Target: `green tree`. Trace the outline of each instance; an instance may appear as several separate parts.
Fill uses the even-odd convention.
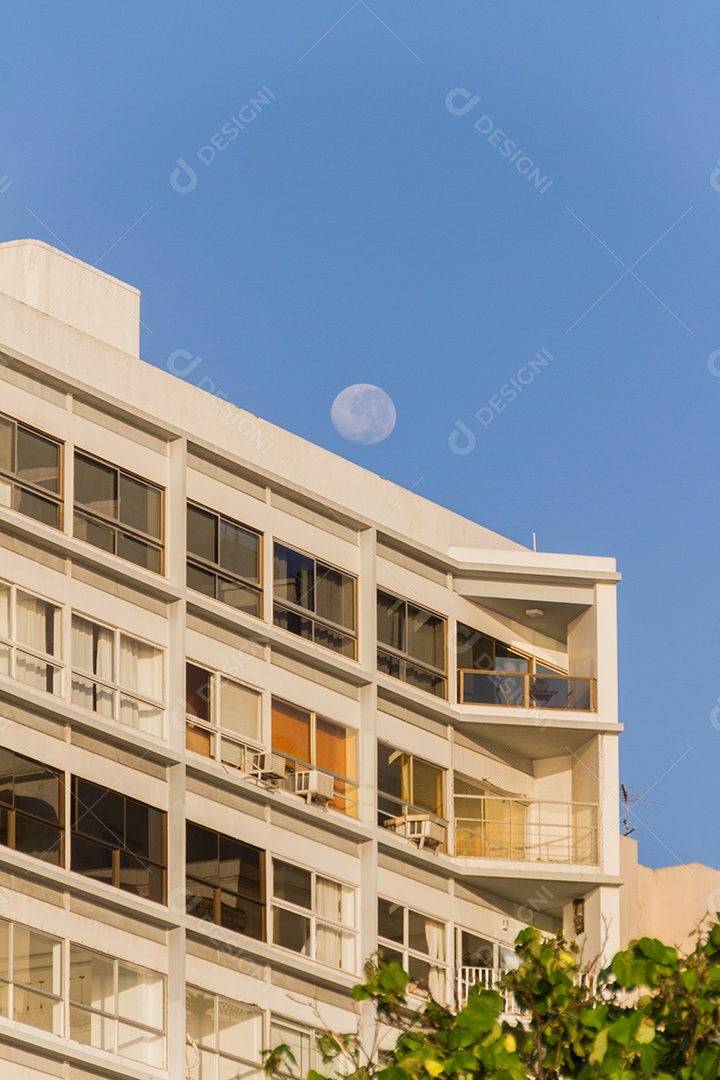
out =
[[[523,929],[514,943],[520,967],[504,976],[497,990],[472,988],[465,1006],[456,1013],[431,999],[415,1013],[407,1007],[408,976],[397,962],[386,962],[380,953],[366,965],[364,983],[353,988],[353,998],[372,1010],[372,1035],[360,1025],[354,1033],[325,1033],[318,1048],[324,1072],[311,1071],[306,1080],[330,1080],[341,1075],[351,1080],[588,1080],[717,1080],[720,1068],[720,923],[716,923],[685,958],[656,939],[642,938],[615,956],[610,966],[596,975],[581,965],[576,944],[567,942],[561,934],[547,940],[534,928]],[[288,1047],[266,1051],[265,1069],[268,1075],[288,1070]],[[516,1015],[507,1015],[506,998],[514,999]]]

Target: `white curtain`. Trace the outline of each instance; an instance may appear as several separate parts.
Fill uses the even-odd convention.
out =
[[[159,973],[122,963],[118,964],[118,999],[117,1012],[119,1018],[138,1023],[161,1030],[165,1030],[165,977]]]
[[[59,610],[46,602],[18,590],[16,606],[16,640],[38,652],[56,655],[57,648],[56,637],[56,620]]]
[[[355,895],[354,890],[338,883],[318,876],[316,880],[316,913],[319,917],[316,928],[316,937],[317,959],[341,970],[356,971],[356,944],[354,935],[345,933],[338,929],[321,923],[319,919],[324,918],[346,926],[354,926],[355,918]]]
[[[445,959],[445,925],[430,919],[425,919],[425,935],[427,947],[427,953],[432,959],[441,961]],[[429,974],[428,987],[431,996],[439,1002],[443,1002],[445,998],[445,973],[443,968],[431,966]]]
[[[113,691],[100,686],[96,682],[77,676],[77,671],[98,676],[109,682],[114,681],[113,632],[86,619],[73,615],[72,626],[72,663],[74,670],[72,681],[72,697],[73,703],[106,716],[114,716],[114,696]]]
[[[11,591],[9,586],[0,584],[0,638],[5,638],[6,640],[10,638],[10,599]]]
[[[163,654],[160,649],[122,634],[120,646],[120,685],[129,691],[158,702],[163,700]]]

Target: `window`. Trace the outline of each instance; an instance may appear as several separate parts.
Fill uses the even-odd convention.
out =
[[[157,573],[162,573],[163,555],[162,533],[163,495],[162,489],[117,467],[76,451],[74,460],[75,493],[74,535],[85,542]]]
[[[158,737],[163,737],[164,701],[164,653],[160,648],[78,615],[72,615],[72,703]]]
[[[407,754],[382,743],[378,743],[378,806],[379,824],[389,824],[396,818],[407,813],[424,812],[442,818],[444,813],[444,770],[413,755]]]
[[[262,850],[188,821],[186,831],[187,912],[195,916],[209,920],[226,928],[259,940],[265,940],[265,911],[263,882],[264,854]]]
[[[252,615],[262,617],[261,563],[260,556],[261,534],[221,515],[192,504],[187,505],[187,544],[188,550],[187,581],[188,587]]]
[[[241,1077],[245,1080],[263,1080],[262,1055],[264,1045],[262,1012],[235,1000],[188,985],[186,995],[187,1033],[193,1044],[188,1051],[188,1080],[227,1080]]]
[[[311,557],[278,543],[274,544],[274,624],[286,630],[353,659],[357,653],[355,603],[356,578]]]
[[[166,1002],[166,979],[160,973],[72,944],[70,948],[70,985],[69,1036],[76,1042],[159,1068],[165,1066]]]
[[[447,985],[446,974],[446,925],[438,920],[380,897],[378,901],[378,929],[379,945],[386,959],[398,961],[409,974],[408,990],[412,993],[428,994],[444,1005]]]
[[[8,583],[0,582],[0,674],[6,675],[34,688],[59,696],[63,693],[62,675],[61,622],[61,608],[54,604]]]
[[[293,772],[302,770],[303,766],[312,766],[332,775],[334,780],[334,798],[330,805],[351,816],[358,816],[357,762],[357,737],[355,732],[307,711],[274,698],[272,705],[272,745],[274,750],[286,758],[288,771]]]
[[[288,1047],[295,1060],[295,1064],[285,1058],[283,1069],[285,1075],[304,1079],[312,1069],[326,1075],[329,1066],[323,1063],[322,1040],[327,1037],[327,1033],[311,1029],[287,1022],[272,1016],[270,1027],[270,1049],[283,1045]],[[344,1060],[342,1056],[339,1060],[342,1065]],[[348,1072],[355,1071],[351,1067]]]
[[[63,785],[61,774],[48,766],[7,749],[0,749],[0,844],[55,865],[63,865],[63,831],[62,827]]]
[[[446,620],[426,609],[382,591],[378,591],[377,604],[378,670],[420,689],[441,697],[447,697],[445,647],[445,634]]]
[[[454,779],[454,808],[456,827],[455,832],[456,852],[459,856],[504,859],[526,859],[526,822],[528,810],[527,800],[517,796],[508,796],[483,784],[480,780],[462,776],[456,772]],[[562,847],[563,827],[553,822],[555,836]],[[540,822],[536,822],[534,830],[539,830]]]
[[[355,889],[275,857],[273,861],[273,888],[272,939],[273,943],[342,970],[356,972]]]
[[[62,1034],[63,1021],[62,1008],[62,940],[0,918],[0,1015],[58,1035]]]
[[[62,444],[34,429],[0,414],[0,503],[45,524],[58,529],[62,528],[61,478]]]
[[[166,813],[129,797],[77,777],[72,777],[72,821],[71,870],[158,903],[165,903],[166,841]]]
[[[258,743],[260,736],[261,710],[261,693],[216,672],[209,671],[193,663],[186,663],[186,749],[207,757],[211,757],[243,770],[247,769],[246,754],[251,751],[245,740]]]

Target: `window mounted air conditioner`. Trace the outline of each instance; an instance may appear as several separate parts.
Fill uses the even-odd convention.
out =
[[[420,848],[429,847],[434,849],[445,842],[445,829],[443,825],[435,821],[427,814],[411,814],[391,819],[393,831],[396,835],[404,838],[416,844]]]
[[[317,769],[296,771],[287,778],[286,785],[289,790],[306,798],[308,802],[312,801],[322,803],[329,803],[334,797],[334,781],[332,776]]]
[[[269,752],[258,752],[248,751],[248,772],[259,779],[270,782],[279,782],[285,777],[286,765],[286,759],[280,755]]]

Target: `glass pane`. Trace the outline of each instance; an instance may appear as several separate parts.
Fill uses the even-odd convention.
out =
[[[355,948],[355,939],[353,935],[344,933],[338,929],[318,922],[316,929],[316,960],[341,970],[350,971],[356,969]]]
[[[72,663],[74,668],[88,674],[96,675],[107,682],[115,682],[114,659],[114,633],[109,629],[77,615],[72,616]]]
[[[272,745],[274,749],[287,754],[304,762],[310,763],[310,713],[273,698],[272,707]]]
[[[62,833],[60,828],[39,822],[18,812],[16,816],[16,830],[15,849],[54,865],[59,865]]]
[[[457,668],[465,670],[495,670],[495,641],[490,637],[463,624],[457,623]]]
[[[409,663],[405,663],[404,675],[404,679],[407,683],[436,696],[442,697],[446,696],[445,680],[441,677]]]
[[[19,810],[54,824],[59,824],[60,794],[60,780],[58,774],[34,760],[15,754],[14,759],[14,779],[15,807]]]
[[[351,927],[355,927],[355,890],[351,887],[317,875],[316,880],[316,897],[315,910],[317,915],[332,922]]]
[[[18,590],[16,602],[16,637],[17,641],[40,653],[56,657],[60,655],[60,629],[61,609],[41,599]]]
[[[192,505],[187,506],[187,546],[189,555],[195,555],[211,563],[217,563],[218,559],[217,542],[217,516]]]
[[[378,902],[378,936],[400,944],[404,944],[404,907],[391,901],[380,898]]]
[[[115,1021],[107,1017],[102,1016],[76,1006],[70,1006],[70,1038],[84,1045],[88,1045],[111,1053],[115,1053]]]
[[[157,647],[122,634],[120,645],[120,666],[119,681],[121,686],[153,701],[160,702],[164,699],[163,682],[163,651]]]
[[[314,1067],[316,1063],[311,1058],[311,1038],[310,1033],[272,1020],[270,1035],[270,1046],[274,1047],[283,1044],[287,1045],[295,1058],[295,1067],[289,1062],[286,1067],[296,1076],[305,1077],[310,1068]]]
[[[350,637],[323,624],[316,622],[314,626],[313,639],[315,643],[340,654],[354,659],[356,655],[356,644],[355,639]]]
[[[197,879],[219,885],[218,853],[219,845],[219,835],[215,832],[188,821],[186,828],[186,864],[188,876]]]
[[[210,722],[212,717],[211,703],[212,695],[212,677],[210,672],[194,664],[186,663],[186,715]]]
[[[278,859],[273,859],[273,893],[275,897],[307,909],[312,909],[312,880],[310,872]]]
[[[525,673],[529,671],[529,658],[518,653],[500,642],[495,642],[496,656],[495,666],[496,670],[511,672],[523,672]]]
[[[378,641],[401,651],[405,651],[405,602],[389,594],[379,591],[377,598],[377,631]]]
[[[417,912],[410,910],[408,914],[408,945],[413,950],[424,953],[437,960],[445,960],[445,926],[438,921],[427,917]]]
[[[273,618],[275,625],[280,627],[289,632],[308,640],[313,640],[313,624],[311,620],[303,617],[297,613],[287,610],[275,605]]]
[[[0,920],[0,978],[10,979],[10,957],[9,953],[10,943],[10,923],[5,920]]]
[[[315,611],[314,586],[314,560],[281,544],[276,543],[274,547],[274,592],[278,598],[287,600],[310,611]]]
[[[114,1014],[115,1006],[114,961],[110,958],[71,943],[70,952],[70,999],[72,1003],[96,1010]]]
[[[443,816],[443,770],[426,762],[413,757],[413,804],[438,815]]]
[[[165,1023],[165,979],[162,974],[140,967],[121,962],[118,965],[118,1017],[163,1031]]]
[[[9,639],[10,635],[10,601],[11,591],[9,586],[0,583],[0,636]]]
[[[444,671],[445,667],[445,650],[444,646],[445,628],[445,620],[432,614],[426,610],[408,603],[408,632],[407,653],[417,660]]]
[[[215,575],[188,564],[187,569],[187,587],[210,597],[215,597],[216,585],[215,586],[216,579]]]
[[[138,1062],[160,1068],[164,1067],[165,1051],[165,1038],[161,1035],[154,1035],[124,1023],[118,1023],[117,1030],[118,1046],[117,1050],[118,1054]]]
[[[97,683],[73,674],[71,695],[73,704],[111,718],[115,716],[115,693]]]
[[[207,757],[213,757],[215,752],[215,738],[211,733],[189,722],[186,728],[186,749],[194,753]],[[237,767],[243,767],[241,762],[236,763],[231,761],[230,763],[239,765]]]
[[[404,797],[409,801],[409,791],[403,789],[403,766],[406,756],[399,751],[382,743],[378,743],[378,789],[384,794],[400,800]]]
[[[11,507],[13,506],[13,484],[1,477],[0,478],[0,506]]]
[[[60,492],[60,448],[58,444],[18,425],[17,438],[17,461],[16,474],[19,478],[33,483],[57,494]]]
[[[304,955],[310,955],[310,919],[297,913],[276,907],[273,910],[273,943]]]
[[[15,491],[15,509],[19,512],[53,528],[60,528],[60,508],[56,502],[43,498],[35,493],[18,487]]]
[[[219,1047],[222,1052],[251,1061],[259,1061],[263,1047],[263,1014],[243,1004],[221,996],[218,1001],[218,1025]]]
[[[187,881],[185,890],[186,902],[186,913],[195,917],[216,922],[213,887],[194,881]]]
[[[494,943],[467,931],[462,931],[461,945],[462,953],[462,965],[472,967],[494,967]]]
[[[109,553],[115,553],[116,535],[115,530],[109,526],[100,524],[92,521],[77,511],[74,516],[74,533],[75,537]]]
[[[156,573],[161,573],[162,556],[160,550],[150,544],[123,532],[119,532],[117,538],[117,556]]]
[[[315,584],[316,605],[315,609],[318,616],[353,631],[355,627],[355,579],[322,563],[318,563]]]
[[[76,453],[74,466],[75,502],[112,518],[117,518],[117,474],[116,469]]]
[[[57,696],[61,695],[61,671],[53,665],[17,650],[16,654],[15,677],[25,684],[34,688]]]
[[[217,580],[217,599],[237,609],[253,615],[260,616],[260,605],[261,599],[259,593],[251,587],[243,585],[233,580],[223,578],[219,576]]]
[[[162,532],[162,494],[159,489],[122,472],[119,481],[120,505],[119,519],[122,523],[159,540]]]
[[[0,416],[0,468],[11,473],[15,472],[14,451],[14,442],[15,424],[7,418]]]
[[[355,779],[357,775],[357,765],[355,751],[356,738],[354,733],[330,721],[319,718],[316,721],[316,763],[318,767],[339,775]]]
[[[220,877],[218,883],[246,898],[259,902],[262,897],[261,850],[220,834],[219,843],[219,867]]]
[[[220,726],[233,733],[257,740],[259,736],[261,698],[259,693],[249,688],[221,677],[220,684]]]
[[[104,841],[114,846],[122,846],[124,834],[124,810],[125,800],[121,794],[79,778],[74,778],[73,828],[87,836]]]
[[[112,850],[78,836],[73,836],[71,846],[71,869],[76,872],[111,885],[113,884],[112,867]]]
[[[13,1012],[15,1020],[41,1029],[48,1032],[61,1033],[61,1022],[62,1016],[61,1003],[38,993],[21,988],[15,984]]]
[[[0,644],[0,675],[10,676],[11,670],[11,650],[9,646]]]
[[[188,1035],[200,1045],[213,1049],[216,1047],[216,1040],[215,1005],[216,999],[214,995],[189,986],[186,991],[186,1023]]]
[[[264,940],[265,936],[264,927],[264,906],[258,902],[223,891],[220,896],[221,911],[220,916],[220,922],[223,927],[258,940]]]
[[[220,518],[220,540],[219,563],[225,570],[254,582],[259,582],[259,536],[228,520]]]
[[[140,896],[158,903],[165,903],[165,874],[163,868],[149,863],[122,851],[120,857],[119,880],[119,889]]]
[[[15,982],[51,994],[59,994],[61,989],[61,944],[59,940],[15,924],[13,934],[13,978]]]
[[[120,714],[119,718],[122,723],[158,737],[163,737],[164,715],[162,710],[121,694],[120,701]]]

